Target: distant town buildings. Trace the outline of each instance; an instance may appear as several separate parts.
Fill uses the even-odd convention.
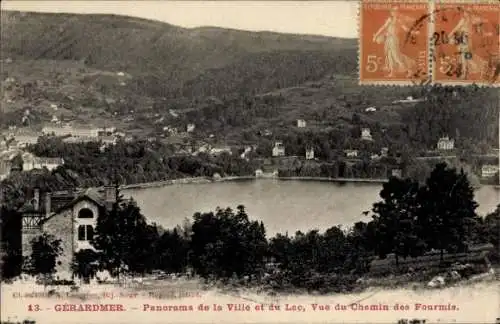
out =
[[[499,166],[497,165],[490,164],[486,164],[481,167],[481,177],[486,179],[487,178],[491,178],[495,176],[496,176],[499,171]]]
[[[38,157],[30,153],[26,152],[22,154],[23,166],[23,171],[28,171],[36,169],[41,169],[46,168],[51,171],[64,164],[64,159],[60,158],[56,158]]]
[[[43,127],[42,132],[44,135],[55,136],[63,136],[84,137],[97,137],[101,129],[97,128],[87,127],[74,127],[70,125],[64,125],[60,126],[47,126]]]
[[[307,148],[306,149],[305,156],[306,160],[311,160],[315,158],[314,155],[314,149],[311,147]]]
[[[272,156],[274,157],[285,156],[285,147],[282,141],[276,141],[272,150]]]
[[[372,137],[371,133],[369,128],[363,128],[361,131],[361,138],[362,140],[366,140],[370,141],[373,140]]]
[[[297,127],[300,128],[305,128],[306,126],[306,121],[303,119],[298,119],[297,122]]]
[[[438,150],[453,150],[454,148],[454,140],[449,138],[448,136],[444,137],[443,137],[438,140],[437,147]]]
[[[14,162],[14,158],[20,154],[20,150],[10,150],[6,151],[0,152],[0,181],[3,180],[9,176],[14,169],[15,167]]]

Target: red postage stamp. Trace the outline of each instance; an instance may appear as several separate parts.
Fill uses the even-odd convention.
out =
[[[434,28],[430,43],[433,48],[433,82],[444,84],[477,84],[498,86],[500,82],[499,76],[500,70],[500,46],[499,42],[500,34],[499,22],[500,18],[500,6],[499,2],[481,1],[467,2],[456,0],[436,3],[433,12]]]
[[[421,1],[362,0],[360,4],[359,17],[359,39],[360,45],[359,52],[359,72],[360,84],[380,84],[409,85],[426,83],[430,81],[429,52],[429,3]]]

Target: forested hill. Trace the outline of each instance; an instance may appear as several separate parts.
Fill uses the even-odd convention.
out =
[[[8,11],[2,11],[2,57],[12,57],[28,59],[63,60],[84,61],[87,67],[111,71],[122,71],[142,77],[141,83],[147,89],[158,92],[154,85],[161,84],[161,91],[165,94],[176,92],[203,94],[214,79],[223,79],[230,83],[244,84],[247,80],[259,80],[262,75],[278,74],[291,81],[280,85],[289,86],[298,80],[316,79],[324,74],[327,68],[332,74],[338,71],[356,73],[356,40],[326,37],[283,34],[268,32],[252,32],[209,27],[187,29],[161,22],[122,16],[39,13]],[[266,91],[273,90],[280,81],[266,82]],[[221,91],[215,92],[228,91],[227,87],[222,87]],[[221,94],[208,91],[212,96]],[[231,90],[238,90],[238,84]]]

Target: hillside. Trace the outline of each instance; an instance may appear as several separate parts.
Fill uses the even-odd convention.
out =
[[[266,58],[260,59],[258,54],[285,51],[307,51],[312,55],[308,60],[316,61],[320,64],[326,54],[334,54],[339,51],[349,50],[355,63],[356,40],[339,39],[317,36],[290,35],[267,32],[251,32],[218,28],[203,28],[187,29],[160,22],[122,16],[30,13],[2,11],[2,57],[14,57],[26,59],[34,59],[83,61],[87,67],[103,70],[116,71],[125,71],[147,81],[158,78],[169,82],[163,86],[167,92],[173,92],[189,80],[197,77],[207,69],[233,68],[233,64],[244,61],[248,64],[259,64]],[[289,62],[296,64],[300,62]]]
[[[381,138],[385,146],[392,143],[433,147],[440,136],[457,134],[472,139],[472,146],[482,142],[497,147],[498,132],[496,99],[499,95],[492,90],[471,89],[457,94],[441,88],[430,94],[418,88],[400,87],[375,87],[359,86],[357,80],[357,41],[352,39],[242,31],[210,27],[187,29],[160,22],[122,16],[32,13],[2,11],[2,71],[2,102],[0,116],[0,127],[19,123],[29,110],[29,125],[38,126],[55,116],[60,120],[112,125],[144,135],[160,135],[166,125],[183,128],[187,122],[196,122],[200,137],[215,133],[223,140],[241,141],[245,137],[251,142],[255,134],[267,128],[278,136],[303,131],[290,129],[299,117],[308,120],[307,132],[337,132],[335,143],[353,144],[341,138],[359,136],[360,127],[370,127],[375,138]],[[411,104],[392,104],[396,99],[429,96],[435,98],[430,102]],[[366,107],[377,107],[377,112],[366,113]],[[169,114],[170,109],[178,113],[176,117]],[[480,108],[476,102],[484,102]]]

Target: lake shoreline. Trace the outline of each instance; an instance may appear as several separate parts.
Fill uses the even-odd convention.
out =
[[[120,186],[120,189],[124,190],[143,189],[153,188],[179,184],[200,184],[215,183],[235,181],[258,180],[270,180],[268,179],[283,181],[310,181],[340,183],[338,184],[349,183],[368,183],[381,184],[385,183],[389,180],[387,179],[357,178],[340,178],[318,177],[287,177],[265,176],[255,177],[257,176],[231,176],[227,177],[216,178],[208,177],[195,177],[175,179],[166,180],[132,184],[124,185]]]
[[[125,190],[143,189],[154,188],[179,184],[202,184],[226,182],[256,180],[270,180],[268,179],[283,181],[326,182],[329,182],[341,184],[349,183],[372,184],[382,184],[388,182],[388,179],[382,178],[341,178],[319,177],[302,177],[298,176],[292,177],[285,177],[262,175],[264,176],[231,176],[218,178],[208,177],[191,177],[140,183],[129,184],[120,186],[120,189]],[[500,189],[500,185],[494,185],[482,184],[474,189],[482,187],[492,187],[497,190]]]

